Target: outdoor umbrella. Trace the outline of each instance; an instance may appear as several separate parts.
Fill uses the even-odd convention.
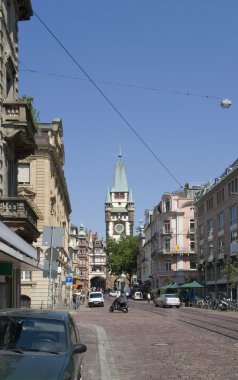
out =
[[[181,289],[192,289],[203,288],[205,287],[196,281],[194,281],[190,283],[186,283],[178,287]]]
[[[159,288],[163,290],[164,289],[178,289],[179,287],[175,282],[174,284],[170,284],[162,286],[163,287]]]

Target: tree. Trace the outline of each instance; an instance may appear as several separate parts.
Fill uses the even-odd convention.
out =
[[[128,280],[130,287],[131,285],[132,277],[136,274],[137,268],[137,256],[139,252],[140,236],[122,236],[119,241],[115,241],[114,239],[110,238],[107,240],[106,245],[107,263],[107,267],[109,271],[112,275],[119,276],[125,274]]]
[[[224,265],[224,266],[222,270],[222,274],[226,280],[227,284],[227,294],[228,292],[229,287],[230,285],[230,290],[231,298],[232,300],[232,290],[238,282],[238,269],[234,263],[230,260],[227,260]]]

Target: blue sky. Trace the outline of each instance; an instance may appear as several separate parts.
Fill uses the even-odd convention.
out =
[[[32,0],[33,9],[130,124],[173,175],[177,181],[166,171],[107,102],[49,33],[35,15],[27,22],[21,22],[19,26],[19,93],[34,97],[35,107],[39,112],[41,122],[50,122],[55,118],[61,118],[63,122],[66,163],[64,168],[72,207],[71,222],[77,225],[82,224],[105,238],[104,205],[107,190],[113,183],[114,165],[117,158],[119,141],[121,143],[123,156],[126,166],[128,184],[132,188],[135,204],[135,224],[144,217],[144,211],[154,207],[159,201],[163,193],[175,191],[187,182],[193,185],[213,180],[238,157],[237,147],[238,123],[237,94],[238,90],[237,75],[238,61],[237,38],[238,25],[237,20],[238,0],[196,0],[148,0],[94,0],[48,1]],[[220,98],[231,98],[233,107],[225,110],[220,107]],[[203,96],[185,95],[191,93]]]

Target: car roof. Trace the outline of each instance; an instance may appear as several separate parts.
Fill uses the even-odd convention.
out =
[[[54,319],[66,321],[68,319],[68,315],[69,313],[65,311],[51,310],[47,310],[27,309],[23,309],[17,308],[19,309],[5,309],[0,311],[0,317],[6,316],[13,317],[34,318],[39,318]]]
[[[101,290],[95,290],[95,292],[89,292],[89,294],[94,294],[97,293],[95,294],[100,293],[102,294]]]

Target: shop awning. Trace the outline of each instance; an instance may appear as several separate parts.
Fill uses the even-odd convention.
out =
[[[29,244],[0,221],[0,261],[5,262],[7,261],[12,262],[15,268],[25,269],[28,268],[29,270],[36,269],[43,269],[41,263],[40,265],[37,259],[37,249]]]

